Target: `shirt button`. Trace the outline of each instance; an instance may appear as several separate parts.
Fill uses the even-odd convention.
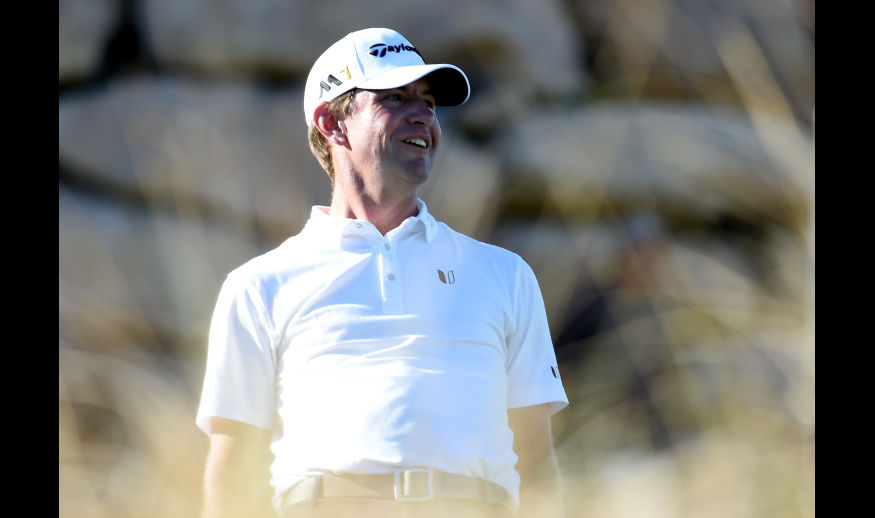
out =
[[[394,274],[389,273],[387,277],[389,281],[394,281],[395,279],[395,278]]]
[[[384,246],[384,247],[387,251],[392,249],[391,248],[391,247],[389,243],[385,243]]]
[[[357,224],[356,222],[355,227],[357,230],[361,230],[362,228],[362,224],[358,223]]]

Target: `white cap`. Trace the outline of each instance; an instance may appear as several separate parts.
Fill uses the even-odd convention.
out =
[[[418,50],[397,31],[384,28],[369,28],[350,33],[327,49],[316,61],[311,69],[306,83],[304,95],[304,111],[308,126],[313,122],[314,112],[320,103],[331,101],[342,94],[355,88],[372,89],[388,89],[406,85],[428,75],[430,90],[438,106],[453,106],[463,104],[470,95],[469,81],[462,70],[450,64],[426,64]]]

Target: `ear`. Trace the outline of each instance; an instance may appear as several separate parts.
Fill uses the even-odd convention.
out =
[[[326,107],[327,103],[322,103],[314,110],[314,124],[317,130],[325,137],[328,142],[343,146],[346,146],[348,141],[345,132],[345,127],[342,122],[332,113]]]

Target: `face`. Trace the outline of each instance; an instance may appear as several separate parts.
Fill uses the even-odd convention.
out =
[[[364,90],[357,92],[354,112],[342,121],[348,139],[350,156],[354,170],[366,184],[382,189],[412,189],[421,184],[427,179],[440,139],[441,131],[434,109],[435,103],[426,80],[421,79],[402,87],[384,90]]]

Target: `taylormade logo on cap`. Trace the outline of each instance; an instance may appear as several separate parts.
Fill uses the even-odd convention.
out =
[[[448,64],[426,64],[420,52],[406,38],[396,31],[384,28],[371,28],[350,33],[327,49],[316,61],[311,69],[305,86],[304,99],[305,118],[308,126],[312,123],[315,110],[323,102],[327,102],[355,88],[374,89],[385,89],[403,86],[426,76],[437,106],[452,106],[464,103],[470,95],[470,86],[466,75],[458,67]]]
[[[373,56],[384,57],[388,51],[398,52],[405,51],[411,51],[415,52],[421,56],[418,50],[414,47],[407,45],[387,45],[383,43],[378,43],[369,47],[369,53]]]

